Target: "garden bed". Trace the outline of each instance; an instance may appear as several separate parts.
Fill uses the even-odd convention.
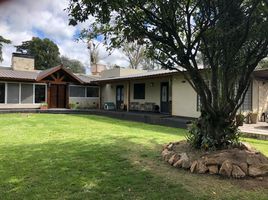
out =
[[[189,170],[193,173],[219,175],[227,177],[239,178],[252,177],[260,179],[268,174],[268,158],[258,151],[253,148],[247,144],[243,144],[238,147],[234,148],[215,151],[206,151],[196,150],[192,148],[186,141],[176,142],[170,143],[164,146],[162,153],[162,157],[172,166],[177,168],[181,168]]]

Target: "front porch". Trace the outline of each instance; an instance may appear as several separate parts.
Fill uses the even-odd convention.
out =
[[[132,112],[149,113],[153,114],[158,113],[170,115],[172,114],[172,82],[171,77],[167,76],[168,77],[160,77],[148,79],[143,79],[115,80],[111,80],[103,81],[99,82],[100,86],[100,93],[101,109],[105,108],[107,104],[111,105],[112,110]]]

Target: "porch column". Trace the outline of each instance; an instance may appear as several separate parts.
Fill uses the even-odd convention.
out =
[[[98,108],[101,109],[102,97],[102,86],[100,83],[99,88],[99,103]]]
[[[127,89],[126,87],[127,91],[127,112],[129,112],[130,102],[130,81],[127,81]]]

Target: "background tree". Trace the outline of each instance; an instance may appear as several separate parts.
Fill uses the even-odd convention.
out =
[[[33,36],[32,40],[27,41],[23,41],[21,45],[15,46],[17,51],[23,53],[29,54],[34,56],[35,58],[35,69],[39,70],[43,70],[56,66],[60,64],[60,59],[59,55],[60,55],[58,46],[52,41],[47,38],[43,39],[38,38]]]
[[[123,52],[126,56],[129,62],[129,68],[134,69],[142,68],[142,62],[144,61],[145,57],[145,47],[143,45],[139,45],[136,41],[132,42],[125,42],[122,44],[122,48]]]
[[[78,73],[85,74],[86,71],[84,66],[80,61],[75,59],[71,59],[65,56],[61,56],[60,58],[61,62],[65,67],[69,69],[74,73]]]
[[[3,62],[2,52],[3,54],[2,49],[4,44],[9,44],[12,42],[10,40],[3,38],[5,37],[0,36],[0,62]]]
[[[147,46],[138,44],[137,41],[133,41],[135,42],[123,42],[122,45],[122,50],[123,52],[126,56],[130,64],[129,63],[129,68],[134,69],[153,70],[157,68],[157,65],[155,61],[151,58],[147,57],[146,52],[146,47]]]
[[[134,0],[121,1],[115,0],[106,1],[94,0],[70,0],[69,11],[71,25],[76,25],[77,21],[84,22],[90,14],[96,18],[96,22],[91,25],[92,35],[102,34],[105,38],[109,38],[109,42],[112,47],[120,46],[123,40],[131,42],[136,40],[141,44],[146,45],[147,54],[161,63],[163,67],[179,71],[198,94],[201,102],[201,113],[191,139],[193,145],[198,148],[221,148],[232,143],[237,137],[237,128],[234,123],[235,116],[245,97],[246,92],[251,82],[252,73],[258,64],[268,54],[268,3],[264,0],[219,0],[215,1],[205,0]],[[199,52],[207,63],[206,70],[200,70],[196,59]],[[187,73],[183,73],[186,69]]]

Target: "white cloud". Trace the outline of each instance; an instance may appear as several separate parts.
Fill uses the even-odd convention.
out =
[[[34,36],[38,36],[38,32],[43,33],[45,37],[47,37],[56,43],[59,47],[61,54],[81,61],[84,65],[89,66],[89,53],[85,43],[74,41],[74,35],[80,30],[81,30],[95,19],[91,18],[86,22],[75,27],[68,25],[68,13],[64,10],[68,5],[69,0],[40,0],[36,1],[28,0],[22,0],[18,1],[10,1],[0,5],[0,34],[6,38],[12,40],[12,45],[6,45],[3,49],[3,55],[4,61],[0,66],[10,66],[11,60],[11,55],[15,50],[14,45],[19,45],[22,41],[29,40]],[[112,55],[108,56],[103,45],[100,49],[100,55],[102,63],[111,65],[116,64],[122,66],[127,66],[128,63],[122,54],[116,50]]]

